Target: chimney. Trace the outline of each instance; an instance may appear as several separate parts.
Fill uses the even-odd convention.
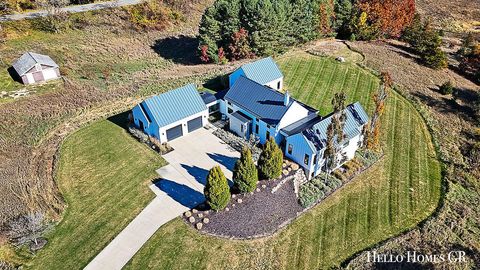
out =
[[[288,106],[288,105],[290,102],[290,95],[288,91],[288,89],[285,93],[284,98],[284,106]]]

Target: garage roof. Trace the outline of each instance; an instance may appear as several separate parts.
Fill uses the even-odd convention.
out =
[[[143,106],[159,127],[165,126],[206,110],[208,110],[202,98],[193,84],[187,85],[150,98],[142,102],[140,106]]]
[[[14,62],[12,66],[19,75],[19,76],[23,76],[24,75],[37,64],[39,64],[52,67],[58,67],[58,66],[49,56],[45,55],[43,55],[31,52],[28,52],[24,54],[15,62]]]

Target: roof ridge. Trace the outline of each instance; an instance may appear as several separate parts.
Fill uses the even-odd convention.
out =
[[[241,74],[240,78],[245,78],[245,79],[266,89],[267,90],[271,91],[276,94],[281,96],[285,96],[285,94],[278,91],[277,90],[262,84],[257,82],[242,75]],[[296,101],[296,99],[291,96],[290,95],[290,99],[294,101]],[[236,82],[235,83],[236,85]]]

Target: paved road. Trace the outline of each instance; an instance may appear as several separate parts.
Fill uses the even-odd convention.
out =
[[[114,0],[116,1],[101,2],[89,4],[72,6],[69,6],[62,8],[63,11],[71,13],[86,12],[84,11],[98,10],[112,7],[132,5],[140,3],[146,0]],[[25,19],[29,19],[46,16],[47,12],[43,10],[34,11],[25,13],[6,15],[0,16],[0,22],[21,20]]]
[[[206,176],[210,168],[216,165],[220,165],[226,176],[230,181],[234,164],[240,154],[231,148],[207,130],[203,128],[169,143],[175,150],[163,156],[170,164],[156,171],[162,179],[150,187],[157,196],[140,214],[87,265],[86,270],[120,270],[162,225],[175,218],[204,201],[203,190]]]

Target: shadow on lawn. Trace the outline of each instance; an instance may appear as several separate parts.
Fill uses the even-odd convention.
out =
[[[126,130],[128,129],[129,120],[128,116],[130,112],[131,111],[128,111],[121,113],[107,118],[107,120]]]
[[[175,37],[169,37],[162,39],[157,40],[151,48],[158,54],[162,57],[175,63],[186,65],[195,65],[202,64],[197,54],[198,38],[182,35]]]
[[[155,180],[154,185],[167,194],[173,199],[181,204],[186,207],[192,208],[204,202],[205,198],[203,194],[185,185],[177,183],[173,181],[166,179],[160,179],[156,181]]]

